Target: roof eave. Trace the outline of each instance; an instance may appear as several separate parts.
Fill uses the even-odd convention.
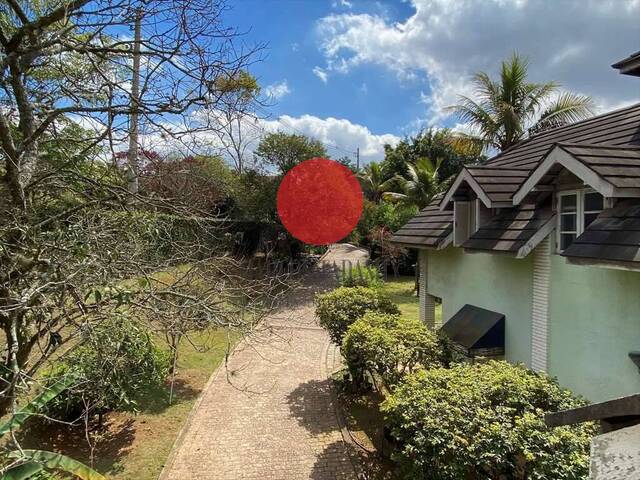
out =
[[[640,272],[640,262],[625,261],[602,259],[596,258],[574,257],[560,254],[566,259],[567,263],[574,265],[596,267],[607,268],[626,271]]]
[[[553,166],[557,165],[561,165],[604,196],[606,197],[629,196],[621,190],[617,188],[585,164],[565,150],[561,144],[554,144],[539,164],[531,173],[527,179],[520,187],[513,196],[512,204],[518,206],[524,199],[537,185]]]
[[[640,76],[640,52],[639,52],[612,65],[612,68],[617,69],[621,75],[622,74],[633,76]]]
[[[493,207],[491,200],[486,193],[467,169],[465,166],[458,175],[453,183],[449,188],[440,203],[439,207],[441,211],[445,210],[452,201],[455,194],[462,184],[465,181],[488,209]]]
[[[393,236],[390,240],[390,242],[396,245],[408,248],[419,250],[441,250],[447,247],[452,243],[453,237],[453,233],[451,232],[434,245],[422,245],[415,243],[411,243],[393,240]]]

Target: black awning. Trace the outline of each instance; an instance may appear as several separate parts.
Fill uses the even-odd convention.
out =
[[[465,305],[440,328],[452,341],[469,351],[483,349],[500,349],[504,350],[505,342],[505,315],[468,304]]]

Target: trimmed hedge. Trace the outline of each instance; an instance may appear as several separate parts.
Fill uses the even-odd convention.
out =
[[[316,296],[316,315],[318,316],[320,325],[327,330],[331,338],[336,344],[341,345],[344,336],[349,326],[369,311],[377,311],[382,313],[399,314],[399,309],[389,298],[378,290],[365,287],[341,287],[327,293]]]
[[[342,351],[353,382],[358,386],[364,386],[366,373],[375,374],[381,378],[385,385],[389,388],[396,384],[407,374],[412,373],[419,365],[426,368],[441,366],[442,353],[437,336],[417,319],[381,313],[372,311],[367,313],[349,327],[343,340]]]
[[[399,446],[394,456],[405,479],[455,480],[460,479],[546,479],[575,480],[587,477],[590,439],[595,432],[593,424],[583,424],[569,427],[549,428],[544,423],[545,412],[578,407],[585,404],[547,376],[501,361],[492,361],[482,364],[460,364],[449,369],[439,368],[417,372],[407,377],[381,405],[391,434]]]

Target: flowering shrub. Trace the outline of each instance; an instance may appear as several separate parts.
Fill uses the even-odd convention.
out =
[[[330,292],[316,296],[316,315],[318,316],[320,325],[327,330],[331,338],[339,346],[349,326],[369,311],[378,311],[384,313],[399,313],[398,307],[386,296],[378,290],[365,287],[340,287]]]
[[[465,479],[550,479],[573,480],[584,478],[588,475],[589,442],[596,429],[591,423],[567,427],[549,428],[544,423],[545,412],[578,407],[585,404],[547,376],[504,362],[492,361],[484,364],[460,364],[453,367],[422,370],[408,376],[381,405],[391,434],[399,446],[394,456],[401,469],[404,478],[444,480]]]

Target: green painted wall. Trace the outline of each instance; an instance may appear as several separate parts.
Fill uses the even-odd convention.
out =
[[[560,383],[596,402],[640,392],[640,375],[637,368],[627,355],[629,351],[640,350],[640,273],[597,267],[568,265],[562,256],[552,255],[549,331],[549,374],[558,377]]]
[[[628,351],[640,350],[640,273],[597,267],[567,265],[565,258],[554,254],[551,263],[551,289],[549,303],[548,372],[563,385],[595,402],[640,392],[640,376],[638,369],[628,357]],[[532,258],[516,259],[507,256],[477,253],[465,254],[461,248],[448,247],[443,251],[428,251],[428,292],[443,299],[443,320],[448,319],[467,303],[506,314],[506,356],[508,361],[531,363]]]
[[[505,314],[506,318],[505,344],[506,360],[530,364],[532,284],[532,262],[530,258],[519,260],[508,256],[479,253],[465,254],[461,248],[450,247],[442,251],[428,251],[428,292],[443,299],[443,321],[448,319],[467,303]]]

